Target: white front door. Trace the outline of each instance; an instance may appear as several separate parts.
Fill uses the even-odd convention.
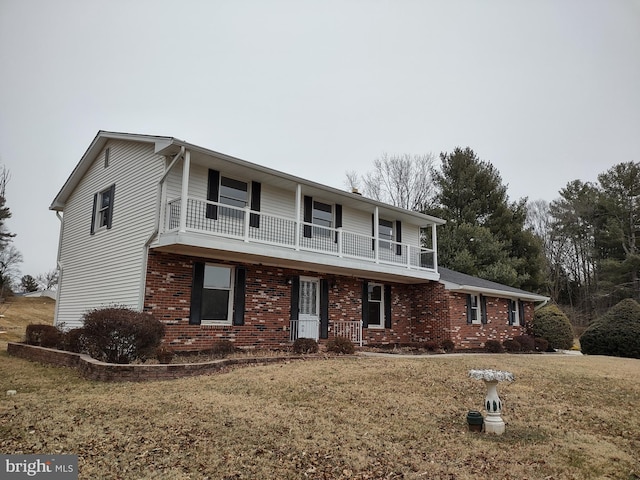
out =
[[[299,310],[298,333],[298,338],[311,338],[317,341],[319,337],[319,296],[320,292],[319,285],[319,279],[310,277],[300,277]]]

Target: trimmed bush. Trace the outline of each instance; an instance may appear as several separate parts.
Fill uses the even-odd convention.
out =
[[[449,353],[454,351],[455,347],[455,346],[454,342],[450,339],[446,339],[441,342],[441,347],[445,352]]]
[[[523,352],[531,352],[535,350],[535,337],[528,335],[521,335],[514,337],[514,340],[520,344],[521,350]]]
[[[430,352],[434,352],[440,348],[439,344],[435,341],[433,340],[429,340],[424,343],[424,347],[426,350]]]
[[[84,336],[84,328],[76,328],[63,332],[59,347],[63,350],[72,352],[77,353],[87,353],[86,340]]]
[[[513,353],[522,351],[522,347],[520,343],[517,341],[513,339],[506,339],[508,340],[504,340],[502,344],[504,349],[508,352]]]
[[[306,354],[317,353],[319,348],[316,340],[309,338],[299,338],[294,341],[293,348],[294,353],[299,354]]]
[[[549,346],[549,342],[545,339],[541,337],[534,337],[535,347],[535,351],[540,352],[545,352],[548,350]]]
[[[633,358],[640,358],[640,306],[634,299],[624,299],[613,307],[588,327],[580,338],[581,349],[584,354],[615,356]]]
[[[61,342],[62,334],[58,328],[52,325],[44,324],[29,324],[26,328],[25,343],[32,345],[50,348],[57,348]]]
[[[329,339],[327,343],[327,351],[340,354],[355,354],[355,347],[353,343],[349,338],[337,336]]]
[[[208,351],[211,355],[223,358],[236,352],[236,348],[233,342],[229,340],[221,340],[215,343],[214,343],[212,347]]]
[[[164,325],[149,314],[135,311],[124,307],[110,307],[108,308],[91,310],[84,315],[84,331],[83,336],[88,354],[98,360],[110,363],[126,364],[136,360],[144,360],[154,356],[164,334]]]
[[[542,337],[548,341],[550,349],[570,349],[573,344],[574,338],[573,330],[568,318],[556,305],[549,305],[536,311],[534,317],[531,327],[531,332],[536,337]]]
[[[487,340],[485,343],[485,350],[489,353],[503,353],[504,349],[501,343],[497,340]]]

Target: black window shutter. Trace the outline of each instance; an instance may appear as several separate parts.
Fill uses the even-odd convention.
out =
[[[191,300],[189,324],[201,324],[201,316],[202,300],[204,277],[205,264],[201,262],[195,262],[193,266],[193,274],[191,296]]]
[[[376,241],[375,236],[375,228],[376,230],[375,223],[375,214],[372,214],[371,219],[372,217],[372,223],[371,221],[372,229],[372,250],[375,250]]]
[[[472,322],[472,298],[470,294],[467,294],[466,302],[467,308],[467,324],[471,324]]]
[[[93,205],[91,221],[91,227],[90,232],[92,236],[95,232],[95,227],[97,210],[98,194],[95,194],[93,200]]]
[[[246,286],[246,267],[237,267],[235,271],[234,300],[233,325],[238,326],[244,325],[245,304]]]
[[[207,200],[214,202],[219,202],[219,190],[220,176],[220,172],[209,168],[208,175]],[[213,219],[217,219],[218,213],[218,209],[216,205],[207,204],[206,209],[206,218]],[[187,201],[187,199],[182,199],[182,201]]]
[[[480,295],[481,305],[481,323],[483,324],[487,324],[487,310],[486,305],[487,305],[486,301],[486,297],[482,295]]]
[[[250,209],[256,212],[260,212],[261,206],[261,182],[252,181],[251,188],[251,202]],[[250,226],[256,228],[260,228],[260,215],[251,212],[250,217]]]
[[[335,204],[335,228],[341,228],[342,226],[342,205],[340,204]],[[335,241],[337,244],[338,240],[338,232],[336,232],[335,235]]]
[[[396,223],[395,241],[399,243],[396,246],[396,255],[402,255],[402,245],[400,244],[402,241],[402,230],[401,221],[397,220]]]
[[[524,303],[522,300],[518,300],[518,306],[519,322],[521,326],[524,326],[525,322],[525,318]]]
[[[112,225],[114,206],[115,188],[115,184],[113,184],[110,188],[110,194],[109,192],[110,198],[110,202],[107,217],[107,223],[106,227],[107,229],[111,229]]]
[[[328,339],[328,331],[329,309],[329,289],[328,280],[322,278],[320,281],[320,338],[324,339]]]
[[[363,328],[368,328],[369,313],[368,294],[368,282],[363,280],[362,301],[362,316]]]
[[[299,320],[299,301],[300,281],[299,277],[297,275],[291,279],[291,285],[290,320]]]
[[[389,329],[392,328],[392,319],[391,314],[392,310],[391,293],[391,285],[384,285],[384,308],[385,328]]]
[[[312,197],[308,196],[304,196],[303,213],[303,221],[306,223],[312,223],[313,207],[313,202]],[[303,236],[307,238],[311,238],[312,234],[312,227],[305,224],[303,228]]]

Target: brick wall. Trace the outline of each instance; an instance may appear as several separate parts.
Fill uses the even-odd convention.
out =
[[[144,310],[151,312],[166,325],[165,341],[177,350],[204,350],[221,340],[232,340],[237,346],[276,349],[290,346],[289,337],[291,289],[288,279],[300,275],[324,278],[329,281],[329,336],[332,331],[332,323],[336,321],[360,321],[362,316],[362,279],[318,274],[314,272],[246,264],[246,283],[245,322],[243,326],[189,325],[189,319],[193,262],[206,262],[206,259],[151,251],[149,256]],[[392,329],[363,329],[363,344],[403,344],[432,340],[439,343],[446,339],[453,340],[457,349],[482,348],[487,339],[503,340],[521,334],[523,328],[509,326],[507,320],[507,300],[487,297],[488,321],[487,325],[466,325],[466,295],[446,291],[443,285],[435,282],[416,285],[391,284],[392,316]],[[532,303],[525,303],[526,318],[530,319],[533,314]]]
[[[466,294],[452,292],[450,295],[449,308],[451,320],[451,338],[458,349],[476,349],[483,348],[487,340],[503,341],[525,333],[524,326],[509,326],[508,321],[508,299],[492,297],[486,297],[487,319],[487,324],[467,324]],[[525,322],[530,321],[533,315],[533,304],[525,301]]]

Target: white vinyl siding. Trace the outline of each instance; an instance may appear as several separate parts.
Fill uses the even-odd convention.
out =
[[[64,323],[66,329],[81,326],[81,318],[86,311],[110,305],[124,305],[136,309],[140,308],[143,256],[143,245],[155,228],[157,185],[165,166],[162,158],[153,154],[153,145],[129,142],[111,141],[106,146],[110,148],[108,168],[104,168],[104,151],[97,157],[87,173],[68,199],[64,209],[60,253],[62,273],[56,316],[56,324]],[[114,184],[115,188],[113,219],[112,228],[99,230],[92,236],[90,230],[94,195]]]

